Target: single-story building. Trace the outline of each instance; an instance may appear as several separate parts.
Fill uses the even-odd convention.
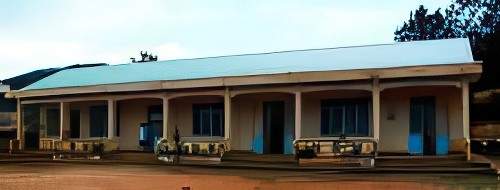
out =
[[[5,98],[6,93],[12,90],[18,90],[23,88],[37,81],[53,74],[62,70],[69,69],[84,67],[100,66],[107,65],[102,63],[97,64],[86,64],[82,65],[78,64],[65,67],[58,68],[54,68],[42,69],[29,72],[21,75],[6,79],[0,81],[0,152],[9,150],[9,141],[12,139],[16,139],[17,121],[16,99]]]
[[[112,143],[104,149],[119,150],[148,151],[152,149],[156,140],[164,138],[172,142],[177,128],[182,142],[210,142],[224,143],[228,150],[250,151],[260,154],[294,154],[294,140],[371,139],[377,142],[377,152],[425,155],[445,155],[452,152],[466,152],[469,139],[469,83],[476,81],[482,72],[481,63],[473,60],[468,39],[447,39],[349,47],[302,50],[137,63],[80,68],[63,70],[21,89],[7,93],[7,97],[17,99],[17,108],[22,112],[17,120],[17,136],[21,149],[52,149],[60,146],[77,150],[87,149],[86,142],[104,141]],[[62,142],[58,146],[52,142]]]

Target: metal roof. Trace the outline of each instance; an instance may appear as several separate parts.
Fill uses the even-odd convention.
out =
[[[134,63],[115,65],[68,69],[55,73],[20,90],[29,90],[113,84],[150,81],[168,81],[222,77],[258,75],[318,71],[326,71],[368,69],[447,64],[470,63],[474,61],[472,55],[468,39],[462,38],[458,39],[432,40],[361,46],[332,48],[300,50],[254,54],[237,55],[201,58],[171,60],[142,63]]]

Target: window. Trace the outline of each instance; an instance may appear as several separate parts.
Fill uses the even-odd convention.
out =
[[[368,114],[369,105],[369,101],[365,99],[349,99],[339,100],[323,100],[321,103],[321,136],[338,136],[342,135],[349,136],[368,136],[369,131]]]
[[[90,137],[107,137],[108,118],[107,107],[106,105],[102,106],[94,106],[90,107],[90,115],[89,120],[90,118],[89,124],[90,122]]]
[[[59,137],[60,135],[60,110],[58,109],[47,109],[46,112],[46,121],[47,133],[47,137]]]
[[[224,136],[224,122],[223,103],[218,103],[216,104],[197,104],[193,105],[193,136]]]

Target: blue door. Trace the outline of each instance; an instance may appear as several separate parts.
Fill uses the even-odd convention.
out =
[[[439,146],[440,150],[436,151],[436,120],[435,97],[415,97],[411,98],[410,105],[410,126],[408,142],[408,150],[410,154],[419,155],[435,155],[437,151],[441,153],[448,150],[446,146],[446,150],[441,150],[444,146]]]

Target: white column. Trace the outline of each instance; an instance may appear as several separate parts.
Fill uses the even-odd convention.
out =
[[[373,80],[372,87],[372,107],[373,127],[373,135],[374,139],[378,141],[379,140],[380,124],[380,93],[379,80],[378,78],[374,78]]]
[[[115,104],[114,100],[110,99],[111,100],[108,100],[108,135],[108,139],[113,139],[115,135]]]
[[[295,92],[295,139],[300,139],[301,137],[301,119],[302,113],[301,98],[301,92]]]
[[[60,102],[60,140],[63,140],[64,136],[64,126],[65,120],[66,118],[64,117],[65,109],[64,102]]]
[[[469,123],[469,85],[468,81],[462,81],[462,85],[461,83],[462,89],[462,111],[463,117],[462,115],[463,121],[463,134],[465,141],[466,139],[467,145],[466,149],[467,155],[467,160],[470,160],[470,142]]]
[[[168,123],[169,117],[168,119],[169,111],[169,99],[164,97],[163,100],[163,138],[168,138]]]
[[[22,117],[21,102],[19,98],[17,98],[17,141],[18,139],[20,144],[22,143],[20,142],[22,138],[23,129],[22,122]]]
[[[231,130],[230,126],[231,116],[231,98],[229,90],[229,88],[226,88],[224,95],[224,126],[225,132],[224,136],[226,140],[229,140],[230,138]]]

